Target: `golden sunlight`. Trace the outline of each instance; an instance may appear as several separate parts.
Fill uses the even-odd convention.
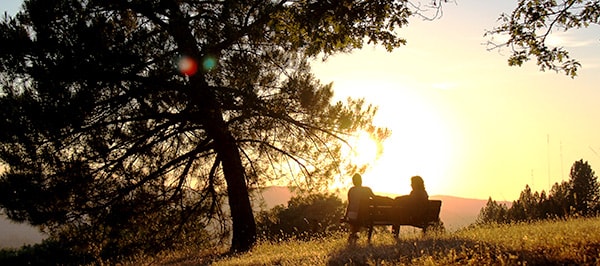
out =
[[[453,147],[452,134],[444,125],[443,121],[432,112],[421,111],[412,113],[413,119],[400,119],[399,115],[381,113],[382,116],[387,116],[391,119],[388,126],[392,131],[392,136],[382,144],[384,148],[382,155],[364,174],[364,184],[370,186],[376,193],[405,194],[410,193],[410,176],[421,175],[425,180],[427,189],[430,194],[436,194],[443,193],[445,187],[453,185],[448,180],[448,173],[453,164],[452,159],[457,150]]]
[[[380,149],[377,142],[366,132],[361,132],[350,139],[349,143],[348,141],[349,147],[347,149],[347,153],[349,153],[351,162],[360,165],[369,164],[375,161],[380,153]]]
[[[452,111],[441,103],[431,100],[431,95],[424,95],[428,93],[444,93],[448,91],[430,87],[428,91],[421,86],[414,86],[422,89],[411,89],[380,77],[377,81],[367,81],[347,77],[335,81],[335,87],[344,89],[336,91],[364,97],[366,101],[380,107],[374,121],[377,126],[385,127],[391,130],[391,136],[382,143],[378,143],[366,133],[360,133],[354,138],[350,139],[349,144],[354,148],[342,152],[349,155],[353,163],[360,164],[369,164],[363,175],[363,185],[371,187],[376,194],[410,194],[410,176],[420,175],[424,178],[428,192],[432,195],[445,193],[450,186],[455,186],[451,180],[451,173],[455,165],[454,159],[458,156],[459,151],[455,146],[462,142],[458,126],[453,124]],[[348,178],[342,183],[351,186]],[[445,83],[444,88],[450,88],[449,83]],[[340,94],[336,95],[342,99],[345,95]]]

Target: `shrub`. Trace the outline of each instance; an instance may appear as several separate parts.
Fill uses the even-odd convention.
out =
[[[291,198],[287,207],[280,205],[268,211],[263,211],[257,215],[257,228],[260,236],[269,240],[279,240],[291,238],[307,239],[316,237],[320,237],[333,232],[342,230],[343,228],[339,223],[339,218],[343,215],[344,209],[344,205],[339,197],[332,194],[312,194],[304,196],[299,196]]]

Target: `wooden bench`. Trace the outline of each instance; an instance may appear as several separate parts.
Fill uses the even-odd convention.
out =
[[[368,241],[370,242],[374,226],[392,226],[394,236],[398,238],[400,226],[406,225],[421,228],[424,233],[435,228],[440,228],[442,224],[439,216],[442,204],[441,200],[428,200],[427,206],[406,206],[406,204],[397,204],[393,199],[385,197],[377,197],[370,202],[368,213],[368,217],[362,226],[368,227]]]
[[[398,238],[400,226],[407,225],[420,228],[425,232],[433,228],[438,227],[441,223],[439,216],[442,201],[438,200],[430,200],[427,202],[427,206],[405,206],[394,204],[393,202],[383,201],[379,199],[374,199],[369,207],[369,217],[365,226],[369,228],[369,241],[373,231],[373,226],[380,225],[392,225],[394,236]]]

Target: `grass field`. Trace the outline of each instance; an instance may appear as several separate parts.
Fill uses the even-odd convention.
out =
[[[275,243],[260,243],[249,253],[233,256],[192,256],[186,255],[174,256],[153,262],[165,265],[342,265],[558,265],[600,265],[600,217],[591,219],[574,219],[566,221],[549,221],[526,224],[500,225],[466,229],[455,232],[423,235],[419,233],[402,234],[398,241],[385,232],[376,233],[370,246],[366,241],[364,232],[356,245],[348,245],[344,234],[311,241],[290,241]]]

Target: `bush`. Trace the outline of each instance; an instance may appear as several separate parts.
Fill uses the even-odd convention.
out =
[[[310,195],[294,197],[290,199],[287,207],[280,205],[275,207],[269,211],[263,211],[257,215],[257,230],[260,236],[269,240],[281,240],[290,238],[307,239],[324,236],[332,232],[343,230],[343,228],[339,223],[339,218],[343,215],[344,209],[344,205],[339,197],[332,194],[310,194]]]
[[[93,263],[95,260],[92,255],[86,254],[78,253],[73,250],[73,248],[65,244],[65,243],[53,240],[44,240],[42,243],[33,245],[26,245],[18,249],[4,249],[0,250],[0,265],[84,265]]]

